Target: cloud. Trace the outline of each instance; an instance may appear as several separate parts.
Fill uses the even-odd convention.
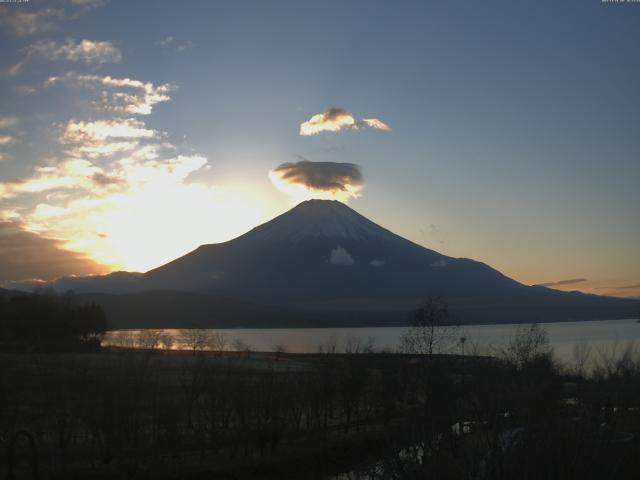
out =
[[[276,168],[275,171],[281,173],[282,178],[292,183],[299,183],[316,190],[339,190],[343,191],[354,185],[361,185],[363,180],[359,166],[351,163],[323,162],[313,162],[306,159],[296,163],[285,163]]]
[[[36,234],[25,230],[23,225],[17,222],[0,221],[0,284],[6,285],[11,282],[37,279],[42,280],[51,280],[63,276],[75,274],[80,275],[86,275],[106,273],[110,269],[87,258],[81,254],[64,249],[61,241],[40,236]]]
[[[25,282],[12,282],[11,286],[19,290],[28,291],[34,291],[37,287],[51,288],[59,292],[73,291],[77,293],[95,292],[110,293],[117,294],[130,292],[132,287],[135,287],[144,274],[137,272],[116,271],[103,275],[79,276],[75,275],[58,278],[50,282],[37,281]]]
[[[54,165],[37,168],[32,176],[0,183],[0,195],[5,200],[21,196],[14,204],[19,207],[20,219],[29,231],[45,236],[60,239],[63,248],[87,255],[104,265],[142,271],[155,267],[187,253],[196,245],[227,240],[246,231],[261,220],[261,208],[256,206],[255,192],[228,186],[213,187],[199,183],[188,182],[187,177],[207,165],[207,158],[196,155],[180,155],[149,160],[136,158],[133,153],[103,166],[79,159],[67,160]],[[162,248],[157,247],[157,239],[162,238]],[[36,207],[25,207],[33,203]]]
[[[372,128],[385,131],[391,131],[391,128],[387,124],[376,118],[363,118],[359,123],[358,121],[360,127],[363,124],[371,128]]]
[[[640,283],[636,284],[626,285],[614,287],[600,287],[603,288],[610,288],[614,290],[629,290],[640,289]]]
[[[176,40],[174,36],[168,36],[156,42],[156,44],[164,49],[171,50],[179,53],[191,49],[196,45],[192,41],[188,40],[184,42],[180,42]]]
[[[355,261],[345,248],[341,246],[338,246],[332,250],[329,259],[329,263],[335,265],[340,265],[349,266],[355,264]]]
[[[283,192],[295,196],[314,198],[336,199],[345,201],[358,196],[364,182],[360,168],[357,164],[349,163],[325,162],[313,162],[306,159],[295,163],[283,163],[270,172],[271,181]]]
[[[598,286],[592,287],[594,291],[601,295],[607,295],[620,297],[625,298],[632,298],[636,297],[640,300],[640,283],[633,283],[635,284],[630,284],[614,286]]]
[[[61,59],[74,62],[83,62],[92,65],[100,65],[106,63],[117,63],[121,61],[122,56],[120,50],[109,41],[94,41],[85,39],[77,43],[73,39],[69,39],[64,44],[60,44],[50,41],[44,41],[36,43],[32,47],[37,54],[48,57],[51,61]]]
[[[365,127],[386,131],[391,131],[390,126],[376,118],[366,118],[358,120],[350,113],[340,108],[331,108],[325,112],[314,115],[307,121],[301,124],[299,134],[302,136],[307,136],[316,135],[323,132],[338,132],[344,130],[356,130]]]
[[[18,85],[13,87],[13,91],[20,95],[31,95],[37,92],[39,90],[38,89],[32,86],[22,85]]]
[[[160,188],[163,184],[168,187],[175,183],[182,183],[191,173],[200,169],[206,164],[206,158],[197,155],[191,156],[180,156],[162,160],[147,160],[142,162],[128,156],[115,163],[110,170],[83,159],[70,159],[48,166],[36,167],[34,174],[30,177],[0,181],[0,197],[7,199],[23,194],[35,194],[60,190],[69,190],[76,194],[90,194],[96,198],[115,193],[110,190],[100,192],[95,188],[126,185],[129,190],[143,190],[146,185],[152,182]],[[47,208],[45,217],[52,217],[51,213],[57,211]],[[40,203],[35,211],[44,205]]]
[[[6,200],[7,199],[14,196],[14,192],[17,191],[17,186],[25,182],[25,180],[17,178],[8,178],[10,179],[0,180],[0,199]]]
[[[139,141],[120,141],[116,142],[112,141],[96,141],[92,143],[87,142],[83,144],[77,145],[67,150],[66,153],[72,157],[96,159],[102,157],[111,157],[115,155],[133,151],[139,146]]]
[[[23,5],[16,5],[10,6],[0,5],[0,26],[5,26],[15,34],[19,36],[23,36],[46,33],[58,28],[63,21],[68,20],[74,20],[79,18],[91,10],[107,3],[107,0],[71,0],[71,2],[63,8],[47,8],[39,10],[31,10],[23,0]],[[61,3],[59,2],[48,2],[51,3]]]
[[[68,39],[63,43],[57,42],[50,40],[41,40],[25,48],[26,58],[10,67],[7,72],[11,75],[17,75],[29,60],[37,57],[52,61],[58,61],[63,60],[71,62],[80,62],[90,65],[99,66],[106,63],[117,63],[121,61],[122,56],[120,50],[109,41],[102,41],[82,40],[78,43],[73,39]]]
[[[17,117],[0,117],[0,130],[9,129],[17,125],[18,121]],[[5,134],[0,131],[0,147],[6,146],[15,142],[16,141],[16,137],[12,135]],[[5,158],[4,154],[0,152],[0,161],[4,160]]]
[[[60,138],[61,143],[88,143],[103,141],[113,138],[150,138],[156,135],[156,131],[145,128],[144,122],[134,119],[124,119],[104,120],[89,122],[70,120],[64,128]]]
[[[96,158],[131,151],[138,147],[140,139],[151,139],[158,136],[158,132],[147,128],[144,123],[133,118],[123,119],[104,120],[89,122],[70,120],[63,128],[59,136],[59,143],[72,146],[67,152],[70,156]]]
[[[373,259],[370,263],[371,266],[374,267],[379,268],[377,267],[382,267],[385,263],[384,261],[376,259]]]
[[[91,178],[94,174],[103,172],[100,168],[85,160],[76,159],[62,162],[53,166],[45,166],[37,167],[33,176],[27,178],[17,179],[12,179],[0,181],[0,196],[4,199],[11,198],[19,194],[29,194],[45,192],[60,189],[90,189],[93,185]]]
[[[173,87],[169,84],[155,85],[149,82],[126,78],[115,78],[110,76],[84,75],[69,73],[65,75],[50,77],[45,83],[45,88],[60,83],[97,90],[99,98],[94,104],[98,110],[110,112],[121,115],[129,115],[133,114],[146,115],[151,114],[153,105],[170,100],[169,93]]]
[[[19,120],[15,117],[0,117],[0,129],[6,129],[11,128],[17,125]]]
[[[30,35],[38,33],[45,33],[52,30],[58,26],[60,22],[64,20],[65,16],[65,12],[61,9],[56,9],[50,8],[37,11],[29,11],[22,9],[5,7],[0,10],[0,25],[4,25],[13,31],[16,35],[21,36]]]
[[[571,285],[585,282],[588,280],[584,278],[575,278],[573,279],[569,279],[552,282],[538,284],[534,286],[550,287],[559,286]]]
[[[170,100],[171,86],[132,79],[73,72],[49,78],[42,88],[69,88],[77,99],[88,99],[91,105],[80,105],[82,112],[93,106],[90,118],[74,118],[55,125],[59,146],[22,178],[0,180],[0,197],[5,211],[0,211],[0,220],[19,221],[23,229],[41,237],[55,238],[59,247],[89,257],[98,263],[116,269],[144,271],[179,257],[201,244],[226,241],[245,232],[264,218],[264,208],[258,199],[259,193],[242,184],[211,185],[211,178],[199,179],[197,174],[209,163],[202,155],[181,155],[167,139],[165,133],[149,128],[140,116],[151,114],[155,105]]]
[[[112,175],[108,175],[104,173],[100,172],[95,172],[91,178],[94,183],[101,186],[117,185],[121,185],[125,183],[125,180],[119,177]]]
[[[620,290],[635,289],[636,289],[640,288],[640,284],[634,284],[632,285],[628,285],[617,287],[616,288]]]

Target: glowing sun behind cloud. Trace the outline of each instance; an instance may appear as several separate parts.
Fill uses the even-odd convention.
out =
[[[43,159],[23,178],[0,179],[0,195],[9,208],[0,212],[0,221],[19,222],[21,230],[55,242],[54,246],[116,270],[145,271],[169,262],[203,244],[225,241],[244,233],[264,219],[266,206],[253,188],[241,180],[218,186],[219,179],[199,181],[195,177],[210,168],[206,157],[197,154],[186,155],[170,142],[169,134],[152,128],[143,118],[151,114],[155,105],[169,101],[172,86],[133,79],[87,74],[67,73],[47,80],[41,88],[48,91],[54,88],[88,91],[86,107],[95,112],[91,118],[74,117],[55,126],[58,153]]]
[[[28,230],[63,240],[64,248],[84,254],[100,263],[110,265],[116,270],[145,271],[157,267],[182,255],[202,244],[225,241],[243,233],[264,219],[261,204],[247,187],[212,187],[202,184],[185,182],[186,177],[206,160],[200,157],[182,157],[181,161],[176,160],[173,165],[131,165],[126,170],[127,186],[120,190],[99,196],[89,195],[72,200],[62,209],[41,203],[25,221]]]

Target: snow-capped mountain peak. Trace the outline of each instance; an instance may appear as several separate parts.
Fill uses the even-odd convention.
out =
[[[345,239],[356,241],[364,241],[373,239],[396,242],[405,240],[374,223],[339,201],[325,200],[309,200],[301,203],[292,209],[269,222],[259,226],[247,233],[245,237],[254,241],[287,242],[296,243],[306,238],[326,238],[338,240]]]

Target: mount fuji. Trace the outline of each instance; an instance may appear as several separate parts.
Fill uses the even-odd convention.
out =
[[[396,308],[414,305],[427,295],[457,296],[486,295],[517,291],[523,287],[487,266],[471,260],[450,258],[415,244],[377,225],[340,202],[323,200],[310,200],[300,204],[291,210],[229,242],[202,246],[185,256],[147,273],[143,282],[150,288],[174,288],[179,285],[185,290],[219,294],[265,304],[321,308]]]
[[[220,302],[233,302],[236,317],[244,325],[256,323],[250,319],[260,305],[273,321],[268,326],[279,326],[278,318],[287,318],[286,325],[295,324],[295,317],[322,318],[334,325],[348,319],[379,324],[406,322],[409,312],[428,296],[445,297],[453,314],[467,322],[545,321],[596,318],[621,318],[631,307],[631,302],[620,299],[527,286],[509,278],[487,265],[470,259],[449,257],[411,242],[379,226],[338,201],[310,200],[235,239],[224,243],[203,245],[186,255],[143,274],[129,274],[122,272],[101,277],[70,278],[58,280],[54,286],[61,290],[101,293],[92,297],[103,304],[108,313],[115,308],[122,316],[130,304],[135,304],[138,317],[145,316],[140,305],[150,301],[151,292],[157,292],[161,303],[172,297],[174,302],[153,314],[165,319],[160,323],[178,325],[193,320],[199,323],[215,317]],[[250,306],[251,315],[242,315],[242,305]],[[186,314],[198,318],[184,320]],[[182,317],[171,320],[170,315]],[[190,305],[181,309],[178,304]]]

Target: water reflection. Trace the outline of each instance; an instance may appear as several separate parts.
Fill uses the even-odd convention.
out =
[[[297,353],[310,353],[323,352],[328,353],[380,351],[396,351],[406,328],[396,327],[372,327],[365,328],[235,329],[206,329],[184,330],[176,329],[154,330],[122,330],[109,332],[104,338],[103,345],[135,348],[199,349],[216,351],[231,350],[274,351]],[[640,323],[632,319],[603,321],[550,323],[539,324],[547,331],[550,345],[554,350],[556,358],[577,368],[587,368],[592,359],[607,356],[621,355],[631,341],[640,340]],[[460,327],[456,335],[457,339],[446,346],[447,353],[482,354],[491,354],[494,347],[506,344],[521,325],[517,324],[477,325]]]

